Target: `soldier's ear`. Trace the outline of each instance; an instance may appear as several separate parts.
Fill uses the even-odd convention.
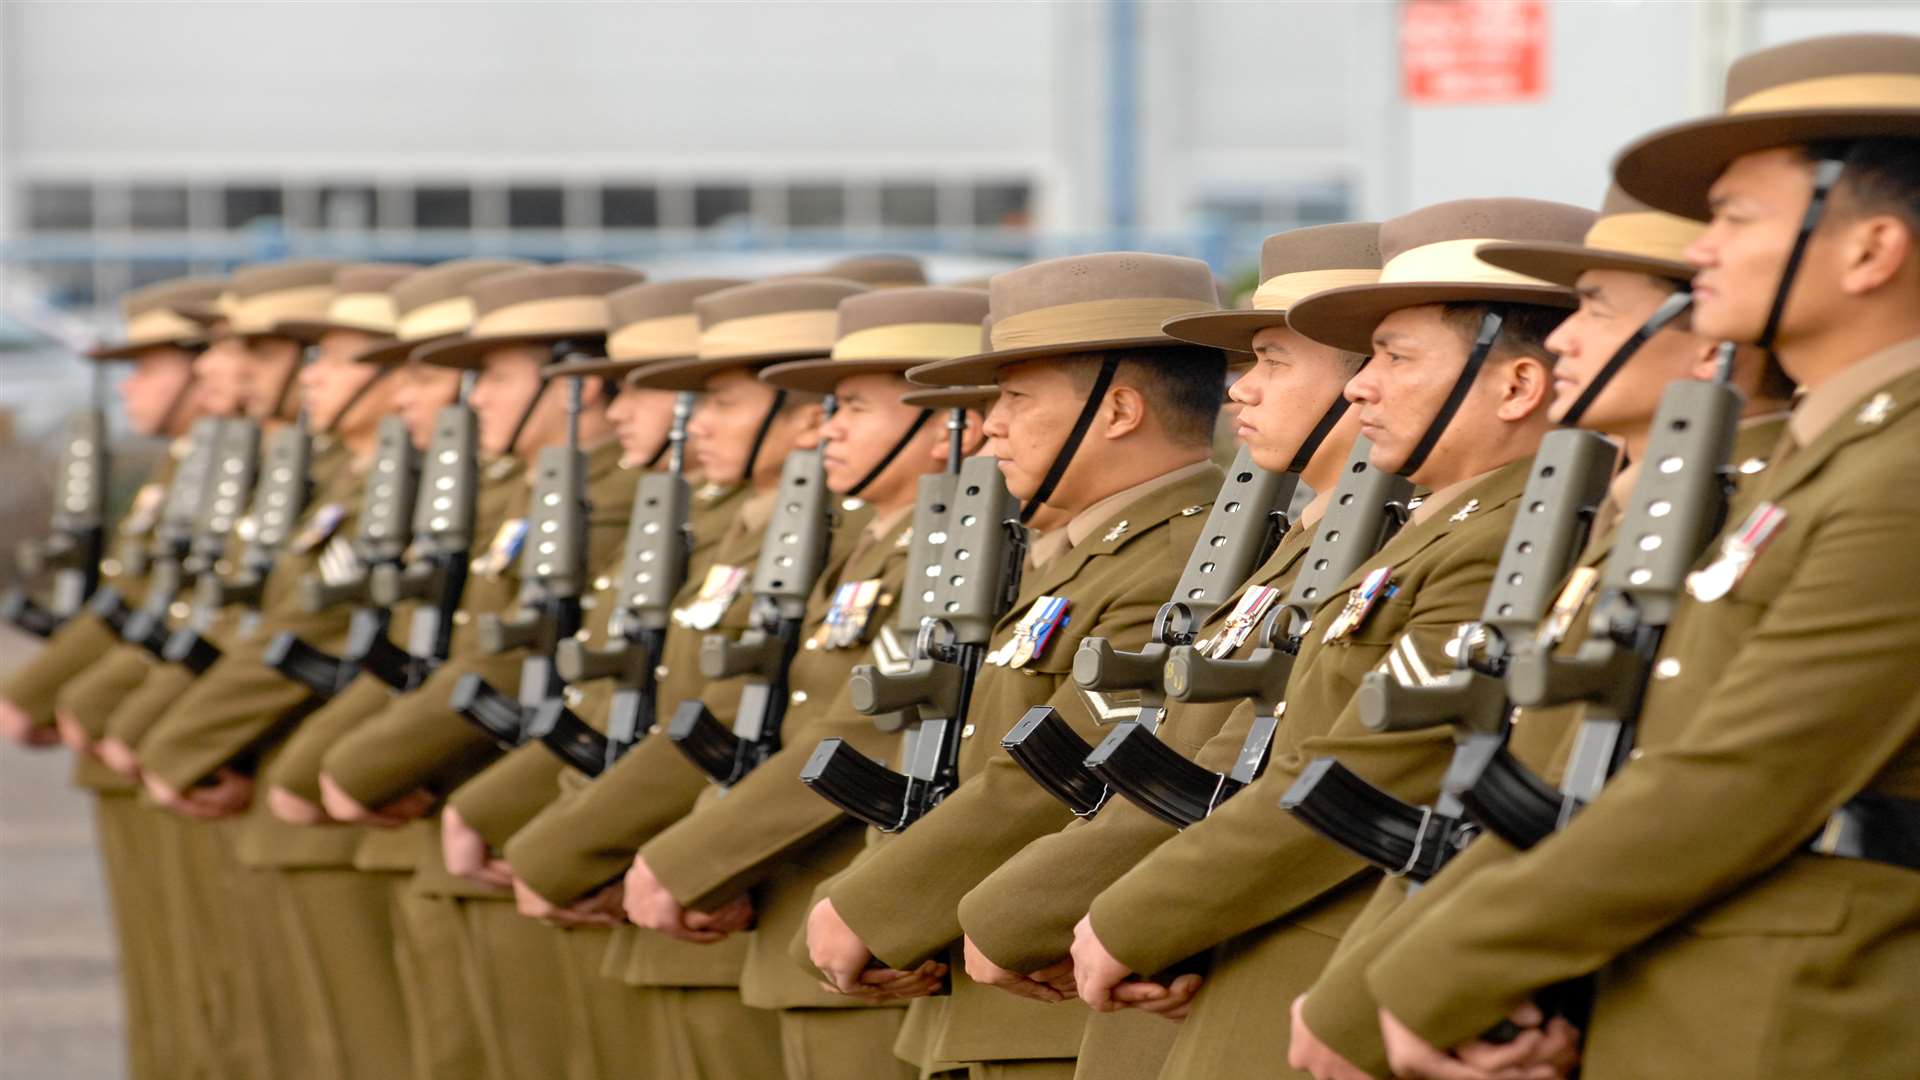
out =
[[[1117,438],[1140,429],[1145,425],[1149,410],[1148,401],[1139,389],[1129,383],[1116,380],[1109,391],[1103,409],[1109,417],[1106,427],[1107,438]]]
[[[1913,227],[1894,213],[1880,213],[1862,216],[1848,224],[1840,246],[1842,263],[1839,280],[1842,290],[1850,295],[1862,296],[1877,291],[1898,280],[1904,279],[1908,284],[1909,299],[1914,281],[1920,280],[1920,251],[1916,251]]]
[[[1502,420],[1513,422],[1524,421],[1543,411],[1552,399],[1551,372],[1547,364],[1534,356],[1524,354],[1513,357],[1504,365],[1502,395],[1496,414]]]

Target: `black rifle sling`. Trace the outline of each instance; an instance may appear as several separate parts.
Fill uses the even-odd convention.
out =
[[[1093,421],[1118,368],[1120,356],[1110,350],[1102,358],[1101,365],[1090,392],[1072,428],[1037,490],[1025,503],[1020,512],[1019,519],[1022,524],[1027,523],[1052,494],[1064,475]]]

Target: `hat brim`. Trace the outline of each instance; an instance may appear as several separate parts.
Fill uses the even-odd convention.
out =
[[[414,351],[451,339],[458,335],[446,334],[412,340],[387,339],[363,351],[354,357],[355,363],[383,366],[396,366],[406,362]]]
[[[480,368],[486,353],[499,349],[522,345],[543,345],[578,337],[602,337],[606,333],[604,327],[581,327],[576,329],[472,337],[463,335],[453,336],[432,344],[420,346],[411,356],[420,362],[463,369]]]
[[[675,362],[685,357],[670,357],[668,358],[628,359],[601,358],[590,360],[551,363],[541,369],[541,374],[547,378],[563,375],[586,376],[600,376],[623,375],[656,364]]]
[[[1125,348],[1180,346],[1188,343],[1162,334],[1156,335],[996,351],[921,364],[907,370],[909,380],[925,386],[943,387],[978,386],[995,382],[997,373],[1001,368],[1015,364]]]
[[[759,371],[758,378],[779,388],[823,394],[833,393],[842,380],[856,376],[872,374],[888,374],[904,378],[909,369],[925,362],[919,359],[877,359],[843,360],[821,359],[785,362],[772,365]]]
[[[1568,289],[1550,285],[1502,285],[1479,283],[1407,282],[1339,287],[1302,298],[1289,310],[1289,325],[1307,338],[1350,352],[1369,356],[1373,351],[1373,336],[1381,321],[1393,312],[1412,307],[1450,303],[1517,303],[1566,308],[1576,307],[1576,299]]]
[[[1713,117],[1665,127],[1631,144],[1615,158],[1614,180],[1630,195],[1655,208],[1702,222],[1712,218],[1707,196],[1714,181],[1737,157],[1764,150],[1836,139],[1887,138],[1920,138],[1920,108],[1854,109],[1856,108],[1797,110]]]
[[[276,335],[290,337],[308,344],[315,344],[326,334],[334,332],[351,332],[365,334],[376,338],[385,339],[393,336],[390,332],[374,330],[360,326],[313,320],[286,320],[275,324],[271,332]]]
[[[1593,248],[1575,244],[1547,242],[1533,243],[1499,241],[1486,243],[1476,249],[1476,257],[1492,265],[1569,288],[1575,285],[1580,275],[1590,270],[1624,271],[1686,283],[1692,279],[1694,268],[1683,262]]]
[[[1239,309],[1177,316],[1162,324],[1162,331],[1180,341],[1238,352],[1251,352],[1253,338],[1260,330],[1288,326],[1287,311],[1280,309]]]
[[[775,357],[688,358],[683,360],[659,362],[628,377],[629,384],[639,388],[699,392],[704,391],[711,377],[723,371],[744,369],[756,373],[782,360],[820,359],[819,353],[815,351]]]
[[[997,389],[974,387],[954,387],[950,388],[923,388],[903,393],[900,400],[903,404],[925,408],[941,409],[960,408],[983,412],[990,408],[999,396]]]
[[[127,342],[98,346],[82,354],[86,359],[103,362],[133,360],[146,351],[158,348],[196,349],[204,347],[209,341],[203,337],[192,337],[140,342]]]

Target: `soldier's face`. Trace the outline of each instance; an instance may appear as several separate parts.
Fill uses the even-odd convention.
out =
[[[356,434],[373,427],[386,404],[378,386],[361,394],[379,371],[375,366],[355,363],[354,358],[374,344],[374,336],[354,331],[331,331],[322,336],[311,360],[299,370],[297,377],[302,402],[313,430],[337,432],[342,435]],[[360,399],[354,403],[355,393],[360,393]]]
[[[865,374],[841,380],[834,391],[838,409],[821,430],[826,442],[823,459],[828,486],[837,494],[846,494],[884,460],[922,411],[898,399],[913,387],[902,377],[886,374]],[[935,468],[943,458],[937,447],[944,429],[930,420],[860,496],[881,508],[891,508],[912,500],[917,479]]]
[[[1693,324],[1697,334],[1714,339],[1751,343],[1759,339],[1812,192],[1811,168],[1797,150],[1775,149],[1742,156],[1734,161],[1710,188],[1709,203],[1713,216],[1707,229],[1686,251],[1687,260],[1695,267]],[[1829,221],[1813,235],[1789,296],[1777,339],[1783,343],[1827,308],[1835,275],[1823,264],[1833,255],[1838,232]]]
[[[132,360],[131,369],[118,385],[117,390],[130,428],[140,435],[149,437],[169,434],[164,429],[169,420],[169,412],[180,413],[186,411],[175,408],[191,377],[192,357],[185,351],[168,345],[142,351]],[[175,416],[176,423],[183,417]]]
[[[1547,337],[1546,346],[1558,357],[1552,376],[1554,397],[1550,415],[1557,423],[1616,352],[1672,294],[1670,285],[1648,275],[1616,270],[1585,271],[1576,283],[1580,306]],[[1581,417],[1580,427],[1615,435],[1637,434],[1650,421],[1665,387],[1672,381],[1689,377],[1700,352],[1698,339],[1671,324],[1645,342]]]
[[[225,416],[238,414],[247,403],[245,389],[253,358],[243,339],[229,334],[220,334],[193,361],[193,371],[196,377],[195,395],[202,410],[210,414]]]
[[[244,345],[251,359],[246,369],[243,390],[247,414],[257,420],[265,420],[291,412],[293,395],[288,392],[302,358],[304,345],[289,339],[273,337],[256,337]]]
[[[1371,462],[1378,469],[1394,473],[1404,465],[1444,403],[1468,359],[1471,346],[1459,330],[1445,320],[1438,305],[1397,310],[1381,322],[1374,335],[1374,352],[1368,363],[1347,383],[1346,394],[1359,413],[1359,433],[1372,441]],[[1413,480],[1417,482],[1449,482],[1457,448],[1476,439],[1475,429],[1488,423],[1500,406],[1497,379],[1491,377],[1502,361],[1490,357],[1456,415]]]
[[[723,484],[738,484],[749,480],[746,472],[755,437],[778,392],[743,368],[719,372],[710,378],[689,424],[695,458],[708,481]],[[759,454],[754,460],[755,479],[763,482],[778,475],[782,460],[800,437],[809,434],[811,423],[797,422],[792,413],[785,413],[770,426]]]
[[[987,416],[984,429],[1010,493],[1025,502],[1037,492],[1084,404],[1085,393],[1059,365],[1044,363],[1024,363],[1002,368],[997,379],[1000,393]],[[1069,493],[1070,474],[1056,488],[1056,497]],[[1071,498],[1058,498],[1062,505],[1072,505]]]
[[[1234,437],[1249,449],[1256,463],[1267,470],[1282,470],[1288,466],[1328,408],[1339,398],[1352,369],[1346,353],[1309,339],[1281,325],[1259,331],[1251,341],[1256,362],[1228,388],[1229,398],[1239,406]]]
[[[546,349],[527,346],[510,346],[489,351],[485,354],[469,399],[476,416],[482,448],[491,457],[515,451],[515,427],[547,385],[539,373],[549,357]],[[543,446],[546,442],[531,419],[520,432],[520,448]]]
[[[415,447],[424,451],[431,441],[437,415],[442,408],[455,403],[462,373],[456,369],[414,362],[410,362],[392,377],[395,383],[393,406],[406,424]]]
[[[672,391],[646,389],[630,386],[623,387],[608,407],[608,417],[614,427],[622,449],[622,466],[629,468],[638,467],[653,458],[665,444],[670,434],[676,393]]]

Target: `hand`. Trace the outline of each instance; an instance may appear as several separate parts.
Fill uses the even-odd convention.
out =
[[[221,768],[209,781],[181,792],[151,773],[144,776],[144,784],[150,796],[162,807],[183,816],[204,820],[211,820],[233,816],[244,811],[251,802],[253,780],[229,768]]]
[[[443,862],[449,873],[477,884],[511,890],[513,875],[508,864],[493,853],[485,838],[465,823],[458,811],[450,806],[443,811],[441,837]]]
[[[131,746],[118,737],[110,735],[101,740],[95,747],[95,754],[105,765],[116,773],[130,780],[140,779],[140,769],[136,753]]]
[[[1471,1063],[1435,1047],[1383,1008],[1379,1014],[1385,1046],[1394,1075],[1409,1080],[1557,1080],[1566,1074],[1550,1062],[1520,1063],[1491,1067]],[[1528,1004],[1515,1012],[1514,1019],[1518,1022],[1530,1014],[1536,1029],[1541,1017],[1537,1009]],[[1485,1050],[1493,1044],[1472,1044],[1477,1052]],[[1535,1050],[1547,1048],[1543,1045],[1531,1044]],[[1523,1032],[1523,1039],[1537,1032]]]
[[[932,995],[942,990],[948,970],[947,964],[929,960],[908,973],[883,967],[869,967],[860,977],[856,994],[866,1000],[876,1003],[900,1001]],[[827,984],[821,984],[830,990],[835,989]]]
[[[1114,1000],[1113,990],[1133,972],[1113,956],[1097,938],[1088,915],[1075,926],[1075,938],[1071,951],[1078,996],[1090,1007],[1100,1012],[1112,1012],[1126,1006],[1124,1002]]]
[[[1166,984],[1140,977],[1129,978],[1113,988],[1113,1001],[1119,1006],[1137,1009],[1177,1023],[1187,1019],[1194,1000],[1203,984],[1203,977],[1196,973],[1184,973]]]
[[[0,737],[27,749],[43,749],[58,745],[63,741],[58,727],[36,724],[27,712],[8,699],[0,698]]]
[[[744,894],[711,913],[687,910],[650,869],[643,857],[636,855],[624,878],[623,908],[628,918],[635,924],[677,939],[699,944],[716,943],[752,925],[753,906]]]
[[[76,754],[85,755],[93,752],[93,739],[78,719],[70,711],[56,709],[55,718],[55,726],[58,740]]]
[[[360,802],[327,774],[322,774],[319,781],[322,795],[322,805],[327,815],[336,821],[378,828],[395,828],[426,816],[436,800],[432,793],[423,788],[416,789],[379,808],[369,808]]]
[[[1292,1068],[1309,1073],[1316,1080],[1371,1080],[1369,1075],[1352,1064],[1317,1037],[1306,1024],[1303,1009],[1307,996],[1303,994],[1294,999],[1291,1008],[1291,1033],[1288,1062]]]
[[[1016,995],[1051,1004],[1073,997],[1075,992],[1072,980],[1073,962],[1070,957],[1047,966],[1030,975],[1021,973],[1002,967],[987,957],[968,936],[963,941],[963,951],[966,973],[976,982],[997,987]]]
[[[1554,1080],[1571,1075],[1580,1061],[1580,1032],[1563,1017],[1547,1018],[1536,1004],[1528,1001],[1508,1017],[1522,1031],[1519,1036],[1507,1043],[1473,1042],[1456,1048],[1455,1053],[1462,1061],[1498,1076],[1523,1076]]]
[[[321,806],[300,796],[285,788],[277,785],[270,787],[268,794],[268,807],[271,814],[280,821],[299,826],[317,826],[331,821]]]
[[[622,910],[623,885],[618,880],[564,907],[554,904],[536,892],[522,880],[516,877],[512,881],[517,910],[523,915],[564,929],[585,926],[611,928],[622,924],[625,920]]]

